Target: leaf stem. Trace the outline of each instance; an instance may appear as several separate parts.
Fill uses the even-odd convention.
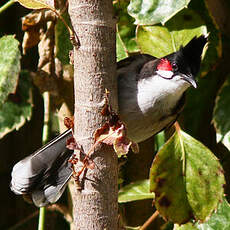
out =
[[[67,24],[65,20],[62,16],[62,15],[57,12],[57,10],[51,7],[49,8],[47,9],[49,9],[55,13],[58,18],[60,18],[60,19],[64,24],[68,31],[70,36],[70,39],[74,46],[75,45],[78,49],[80,46],[80,41],[75,31]]]
[[[40,207],[39,212],[39,217],[38,230],[44,230],[45,228],[44,229],[45,221],[45,215],[46,211],[45,207]]]
[[[43,93],[44,109],[44,122],[43,126],[42,141],[43,144],[47,143],[49,138],[49,130],[50,112],[50,96],[49,92],[45,92]],[[45,222],[45,218],[46,208],[44,207],[40,207],[39,211],[39,215],[38,230],[44,230]]]
[[[4,4],[4,5],[0,7],[0,13],[2,13],[4,11],[16,2],[16,0],[9,0],[9,1]]]
[[[155,219],[159,214],[160,213],[156,210],[152,215],[152,216],[149,217],[145,223],[141,226],[140,230],[144,230],[147,229],[147,228]]]
[[[179,132],[181,129],[179,123],[176,121],[174,124],[174,126],[177,132]]]
[[[49,92],[45,92],[43,93],[44,109],[44,117],[43,130],[42,139],[42,143],[45,144],[48,142],[49,136],[49,130],[50,114],[50,97]]]

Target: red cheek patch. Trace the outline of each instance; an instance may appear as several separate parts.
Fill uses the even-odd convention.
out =
[[[172,71],[172,67],[170,62],[166,59],[161,59],[160,62],[157,67],[157,70],[170,71]]]

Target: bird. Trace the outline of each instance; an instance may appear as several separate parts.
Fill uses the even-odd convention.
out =
[[[176,121],[185,104],[185,93],[187,89],[191,87],[196,88],[197,84],[195,78],[200,69],[202,52],[208,41],[207,35],[192,38],[185,46],[181,46],[179,50],[163,57],[157,58],[147,54],[139,54],[131,56],[117,63],[118,99],[118,114],[121,120],[126,126],[128,139],[136,143],[140,143],[170,126]],[[10,187],[13,192],[18,195],[29,195],[36,206],[40,207],[55,203],[61,196],[73,172],[69,160],[74,151],[66,148],[66,142],[72,135],[72,130],[70,129],[55,138],[32,154],[15,164],[12,170]]]

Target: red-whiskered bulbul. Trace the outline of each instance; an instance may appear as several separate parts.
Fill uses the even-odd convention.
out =
[[[186,46],[182,47],[178,51],[161,58],[156,58],[152,56],[144,54],[135,55],[119,62],[117,66],[118,84],[118,93],[119,117],[125,123],[127,130],[127,136],[134,142],[138,143],[145,140],[173,124],[182,110],[185,102],[185,91],[191,86],[197,88],[195,77],[198,73],[200,68],[202,51],[207,41],[207,36],[202,36],[193,38]],[[72,173],[71,165],[68,161],[72,155],[73,151],[66,149],[66,140],[73,135],[71,130],[67,130],[37,151],[19,162],[14,166],[12,171],[11,190],[17,194],[29,194],[36,206],[44,206],[57,201],[62,194]]]

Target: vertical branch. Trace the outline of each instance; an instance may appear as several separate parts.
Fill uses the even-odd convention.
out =
[[[50,111],[50,97],[49,92],[45,92],[44,94],[43,92],[44,109],[44,122],[43,126],[42,141],[43,144],[47,143],[49,138],[49,129]],[[44,230],[45,222],[45,217],[46,211],[45,207],[40,207],[39,210],[39,215],[38,230]]]
[[[104,104],[104,100],[105,88],[110,91],[111,102],[113,109],[117,109],[117,84],[115,72],[116,72],[115,39],[115,21],[113,17],[113,10],[112,1],[104,0],[71,0],[69,3],[69,11],[73,27],[80,41],[80,48],[74,50],[74,70],[75,114],[75,139],[83,148],[86,153],[93,144],[93,134],[95,130],[103,125],[106,120],[100,113]],[[95,164],[94,170],[86,170],[81,180],[82,190],[76,190],[73,200],[75,229],[93,229],[97,230],[106,229],[117,229],[118,220],[117,215],[118,210],[117,203],[117,157],[112,148],[101,144],[101,146],[95,150],[91,157]],[[77,171],[82,166],[80,162],[76,167]]]

